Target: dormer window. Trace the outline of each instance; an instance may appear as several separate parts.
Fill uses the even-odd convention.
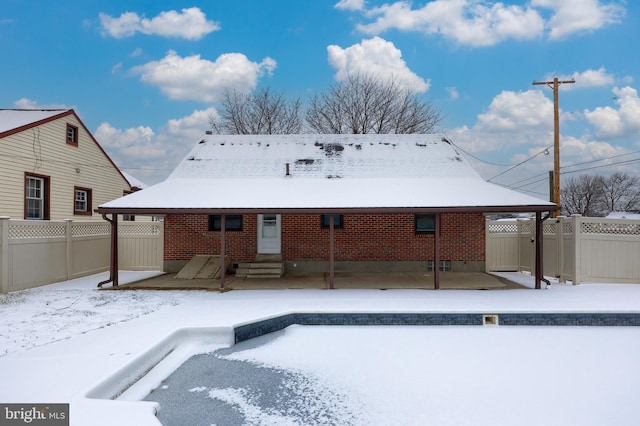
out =
[[[66,136],[66,143],[71,145],[78,146],[78,127],[68,124],[67,123]]]

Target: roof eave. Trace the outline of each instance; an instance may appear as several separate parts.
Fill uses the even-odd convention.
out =
[[[160,215],[183,214],[302,214],[368,214],[409,213],[418,214],[425,213],[509,213],[550,212],[559,210],[558,205],[514,205],[510,206],[453,206],[431,207],[369,207],[323,208],[319,207],[307,208],[125,208],[121,207],[117,208],[100,207],[95,211],[100,214]]]

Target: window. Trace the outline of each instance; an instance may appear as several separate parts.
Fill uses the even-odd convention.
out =
[[[343,228],[343,215],[335,214],[333,216],[334,228]],[[328,215],[324,214],[326,215],[321,215],[321,228],[329,228],[330,226],[330,219],[332,215]]]
[[[74,215],[91,215],[91,189],[85,188],[75,187],[74,192]]]
[[[135,221],[135,215],[131,214],[123,214],[123,221]]]
[[[25,174],[25,219],[37,219],[42,220],[49,219],[49,178],[45,176]]]
[[[439,271],[444,272],[451,272],[451,261],[440,261],[440,264]],[[432,272],[434,271],[434,261],[428,261],[427,264],[427,271]]]
[[[67,123],[66,138],[66,143],[72,145],[77,146],[78,144],[78,127],[68,124]]]
[[[225,215],[225,231],[242,231],[243,227],[243,215]],[[208,231],[221,231],[221,215],[209,215],[209,222]]]
[[[435,214],[415,214],[415,232],[418,234],[435,233]]]

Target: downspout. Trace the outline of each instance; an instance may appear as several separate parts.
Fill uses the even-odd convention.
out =
[[[111,227],[111,245],[110,268],[110,272],[109,279],[98,283],[97,287],[100,288],[105,284],[112,283],[113,288],[118,286],[118,237],[117,214],[112,215],[113,219],[107,218],[106,213],[102,213],[102,218],[106,221],[110,223]]]

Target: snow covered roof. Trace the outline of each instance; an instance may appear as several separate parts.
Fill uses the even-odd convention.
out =
[[[636,211],[620,211],[618,212],[612,212],[607,215],[606,218],[613,219],[625,219],[640,220],[640,212]]]
[[[485,182],[453,145],[440,135],[314,135],[205,135],[164,182],[102,205],[98,209],[104,212],[140,209],[155,212],[159,210],[282,211],[319,211],[373,209],[392,211],[411,209],[475,209],[489,211],[543,211],[556,208],[554,204]]]
[[[131,187],[134,188],[144,189],[145,188],[149,186],[137,178],[127,172],[123,170],[120,170],[121,173],[125,178],[128,182]]]
[[[15,129],[59,115],[67,111],[63,109],[49,110],[36,110],[14,109],[0,109],[0,134],[10,130]]]

